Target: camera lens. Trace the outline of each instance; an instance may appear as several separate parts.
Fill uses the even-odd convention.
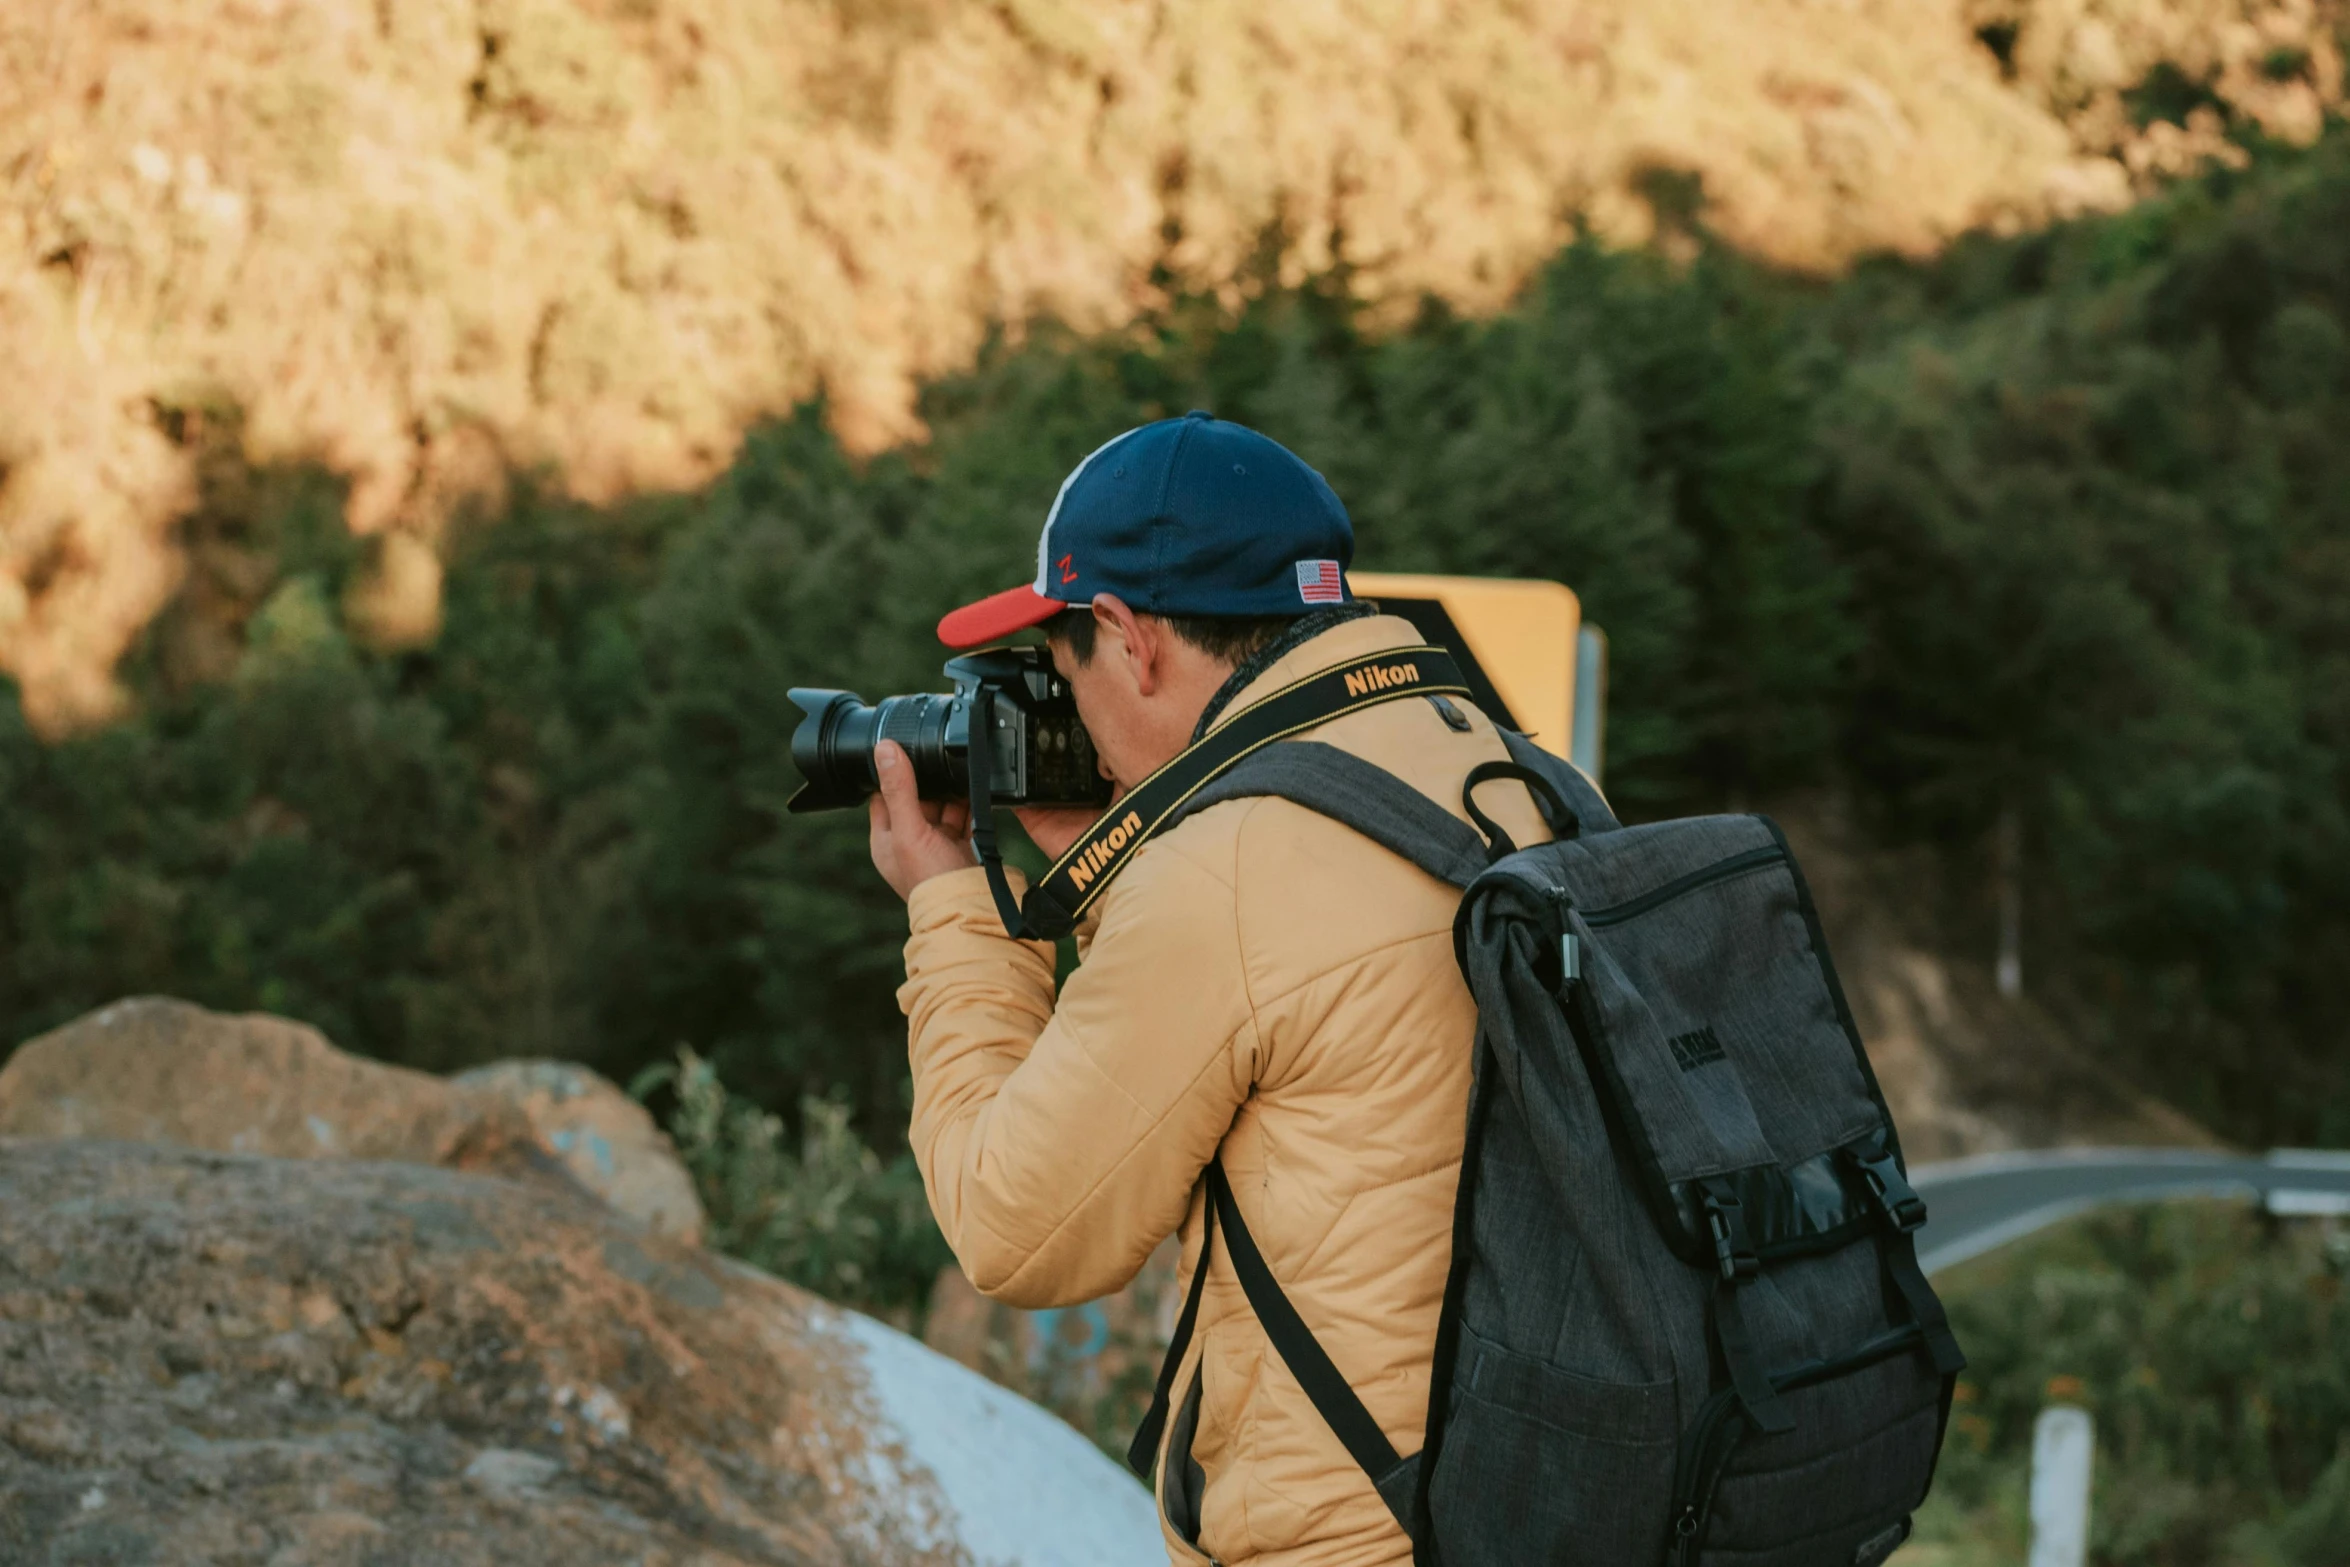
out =
[[[920,797],[933,800],[960,798],[969,788],[964,744],[965,702],[959,697],[930,693],[885,698],[879,705],[867,705],[849,692],[794,688],[789,698],[807,714],[793,735],[790,754],[805,783],[788,805],[794,813],[849,807],[860,803],[878,788],[874,748],[884,738],[901,744],[911,761]]]
[[[927,799],[953,799],[968,793],[969,772],[958,719],[964,715],[965,705],[958,697],[939,694],[918,694],[884,699],[873,711],[878,715],[877,733],[867,745],[868,759],[872,745],[886,738],[903,746],[911,761],[920,796]]]

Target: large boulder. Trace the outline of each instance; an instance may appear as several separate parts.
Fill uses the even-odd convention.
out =
[[[610,1082],[581,1066],[555,1061],[505,1061],[449,1080],[345,1053],[313,1027],[265,1014],[226,1015],[170,998],[144,997],[114,1003],[24,1044],[0,1071],[0,1136],[107,1138],[276,1157],[385,1159],[462,1169],[584,1189],[653,1231],[699,1241],[706,1221],[690,1176],[651,1117]]]
[[[224,1015],[169,997],[141,997],[113,1003],[22,1045],[0,1072],[0,1136],[115,1139],[295,1159],[338,1158],[391,1160],[525,1176],[560,1171],[524,1110],[503,1096],[468,1092],[432,1075],[365,1059],[339,1050],[313,1027],[264,1014]]]
[[[677,1157],[673,1145],[642,1106],[601,1075],[569,1061],[534,1059],[505,1061],[460,1074],[453,1082],[460,1090],[501,1099],[519,1108],[572,1177],[610,1206],[658,1232],[695,1242],[702,1238],[707,1219],[691,1177]]]
[[[0,1141],[0,1561],[163,1563],[246,1567],[553,1567],[581,1563],[1087,1566],[1153,1560],[1160,1549],[1149,1496],[1068,1427],[891,1331],[748,1269],[626,1223],[582,1195],[405,1164],[295,1162],[98,1141]]]

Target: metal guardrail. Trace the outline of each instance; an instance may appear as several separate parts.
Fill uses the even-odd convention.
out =
[[[2281,1216],[2350,1215],[2350,1151],[2282,1149],[2258,1156],[2204,1150],[2095,1148],[1996,1153],[1914,1167],[1910,1177],[1928,1203],[1929,1220],[1918,1241],[1921,1264],[1929,1273],[1961,1263],[2075,1215],[2111,1203],[2199,1197],[2252,1201]]]

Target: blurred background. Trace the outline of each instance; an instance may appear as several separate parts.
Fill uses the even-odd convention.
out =
[[[503,1057],[562,1056],[639,1086],[681,1142],[722,1246],[941,1339],[1111,1443],[1147,1384],[1147,1353],[1072,1382],[954,1291],[904,1148],[899,908],[865,865],[862,819],[786,819],[790,685],[936,689],[939,613],[1020,573],[1061,474],[1113,432],[1195,406],[1262,427],[1324,471],[1354,514],[1364,568],[1558,578],[1613,639],[1607,787],[1627,818],[1766,808],[1797,836],[1916,1159],[2073,1142],[2350,1146],[2350,152],[2340,0],[1298,0],[1278,6],[1133,0],[18,0],[0,13],[0,1032],[8,1047],[120,997],[152,993],[310,1022],[348,1051],[445,1074]],[[2023,1456],[2048,1389],[2100,1411],[2099,1562],[2350,1563],[2350,1252],[2336,1231],[2181,1208],[2097,1220],[1949,1276],[1976,1360],[1918,1563],[2021,1560]],[[1148,1301],[1100,1330],[1149,1339]]]

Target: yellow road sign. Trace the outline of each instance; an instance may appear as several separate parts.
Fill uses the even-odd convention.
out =
[[[1584,714],[1589,747],[1577,748],[1578,651],[1604,658],[1604,640],[1584,637],[1580,601],[1568,587],[1554,581],[1352,572],[1347,575],[1352,592],[1412,621],[1429,640],[1468,656],[1463,668],[1473,689],[1482,675],[1505,710],[1491,715],[1518,727],[1546,749],[1597,775],[1598,712]],[[1603,687],[1594,679],[1585,683],[1594,700]]]

